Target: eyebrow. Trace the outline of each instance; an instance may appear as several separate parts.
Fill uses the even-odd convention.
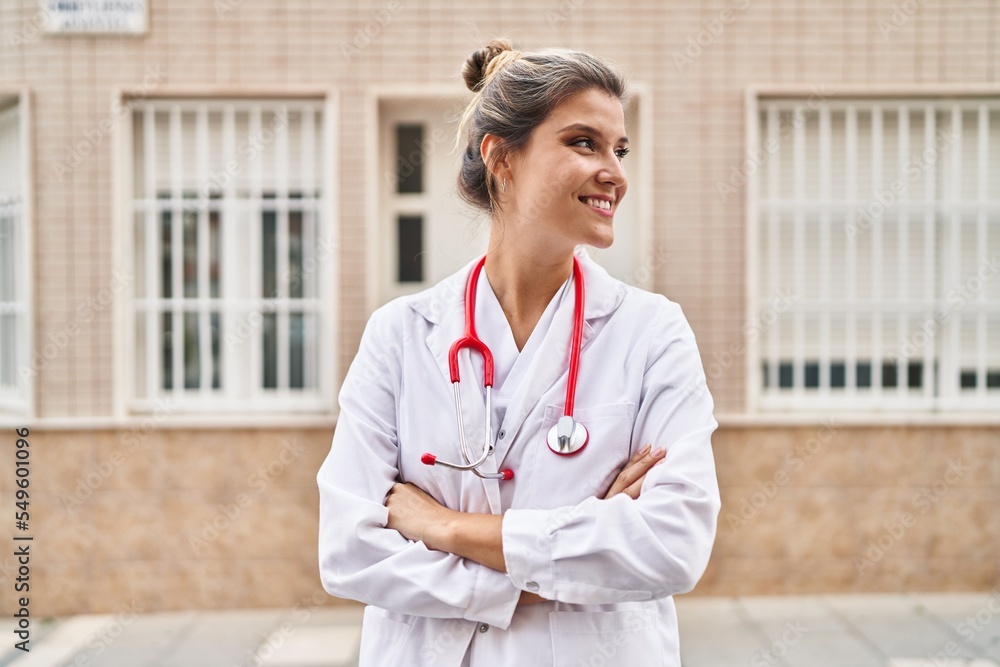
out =
[[[585,124],[579,123],[574,123],[563,128],[558,132],[561,133],[572,129],[593,134],[600,136],[601,133],[594,128]],[[621,142],[628,143],[629,141],[626,136],[621,136],[618,141]]]

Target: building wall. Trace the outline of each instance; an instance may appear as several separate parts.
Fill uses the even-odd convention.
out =
[[[653,287],[681,304],[696,333],[706,365],[721,362],[725,372],[709,381],[720,415],[739,415],[744,405],[743,359],[718,362],[743,337],[745,265],[743,196],[718,192],[744,161],[744,91],[749,84],[819,86],[996,85],[1000,76],[1000,8],[995,2],[783,2],[775,0],[598,3],[575,0],[481,6],[458,2],[401,0],[352,2],[221,0],[150,0],[150,33],[140,38],[44,36],[37,28],[37,2],[0,3],[0,88],[31,90],[35,192],[34,343],[38,349],[59,334],[80,306],[112,284],[112,139],[102,131],[116,89],[143,90],[151,96],[196,89],[220,95],[332,88],[339,97],[340,372],[348,368],[366,319],[366,175],[376,150],[366,144],[368,94],[373,86],[459,85],[458,71],[469,53],[495,35],[509,35],[527,49],[550,45],[575,46],[617,61],[650,92],[654,131],[651,141],[632,150],[651,152],[655,247],[671,259],[657,270]],[[74,514],[62,504],[81,479],[99,469],[140,422],[123,418],[114,402],[112,311],[110,305],[66,342],[35,378],[36,415],[31,419],[38,536],[36,614],[115,610],[132,596],[148,609],[289,605],[317,590],[315,472],[329,445],[333,422],[309,428],[180,428],[172,418],[157,423]],[[811,427],[745,426],[725,420],[715,440],[724,504],[716,554],[699,591],[712,594],[921,589],[976,589],[998,584],[1000,431],[995,427],[844,427],[739,527],[725,519],[768,484],[790,453],[805,447],[824,424],[819,417]],[[281,438],[291,438],[305,448],[224,531],[197,553],[187,538],[243,493],[254,494],[252,472],[277,460]],[[854,562],[904,510],[914,514],[915,523],[868,569]],[[973,466],[924,514],[913,496],[943,478],[953,455]],[[13,438],[3,441],[0,488],[10,492]],[[24,426],[28,421],[13,415],[2,424]]]
[[[130,605],[138,609],[157,610],[316,606],[333,602],[319,584],[317,553],[318,495],[314,475],[329,449],[330,430],[171,430],[136,428],[123,431],[32,431],[32,612],[36,617],[87,612],[118,613]],[[696,592],[713,596],[798,593],[987,590],[1000,584],[1000,453],[994,428],[879,428],[834,425],[788,428],[721,428],[713,441],[723,502],[713,558]],[[13,443],[3,442],[0,464],[0,494],[13,496]],[[0,587],[13,587],[18,562],[10,552],[0,559]],[[3,596],[3,609],[12,609],[13,596]]]

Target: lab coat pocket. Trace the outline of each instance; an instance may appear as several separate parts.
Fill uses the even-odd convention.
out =
[[[550,612],[549,616],[553,655],[553,667],[578,667],[582,665],[599,665],[662,666],[664,662],[664,654],[655,609],[634,609],[622,611],[586,612],[578,611]]]
[[[365,607],[363,616],[359,660],[359,667],[374,667],[382,665],[391,665],[402,664],[399,660],[399,652],[412,628],[411,624],[402,619],[401,615],[370,605]]]
[[[636,409],[635,403],[613,403],[574,409],[574,419],[587,428],[589,435],[587,445],[579,452],[566,456],[555,454],[545,443],[546,434],[563,414],[563,405],[546,405],[537,444],[533,444],[535,451],[531,485],[531,505],[538,509],[549,509],[577,504],[589,497],[604,494],[618,473],[620,468],[630,457],[631,435]]]

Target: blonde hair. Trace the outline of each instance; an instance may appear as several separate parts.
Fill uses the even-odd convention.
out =
[[[502,158],[526,146],[533,131],[563,99],[576,93],[591,89],[602,90],[627,106],[629,101],[625,77],[618,68],[604,60],[583,52],[558,48],[522,53],[506,39],[497,38],[470,55],[463,66],[462,75],[467,87],[475,94],[462,115],[455,141],[456,150],[465,140],[466,146],[458,176],[458,192],[463,199],[475,207],[491,213],[496,209],[494,168]],[[480,148],[486,133],[500,138],[499,150],[491,151],[486,165],[481,155]]]

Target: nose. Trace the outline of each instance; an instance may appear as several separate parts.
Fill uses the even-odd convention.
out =
[[[598,175],[598,180],[603,183],[614,185],[616,187],[624,187],[627,183],[627,176],[624,169],[624,166],[620,158],[612,151],[609,158],[605,159],[601,171]]]

